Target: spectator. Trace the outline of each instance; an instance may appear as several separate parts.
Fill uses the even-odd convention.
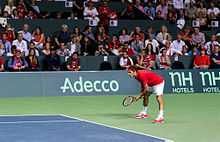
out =
[[[83,36],[82,35],[80,31],[80,28],[76,26],[75,26],[72,33],[73,36],[78,36],[80,39],[81,40]]]
[[[88,26],[86,26],[83,32],[84,36],[87,36],[89,39],[94,40],[95,40],[95,37],[92,31],[92,27]]]
[[[119,55],[120,47],[119,45],[120,43],[116,35],[113,35],[111,40],[108,45],[108,47],[109,49],[112,54],[118,56]]]
[[[208,55],[211,55],[213,53],[214,49],[215,46],[217,46],[215,45],[220,46],[220,44],[216,39],[216,35],[212,35],[211,38],[211,40],[206,43],[204,47],[205,47]]]
[[[144,13],[144,8],[140,0],[135,0],[134,2],[134,6],[142,12]]]
[[[144,51],[143,49],[141,53],[137,58],[137,62],[136,66],[141,69],[144,69],[151,70],[151,66],[152,68],[155,64],[153,63],[155,63],[151,55],[148,55],[147,51],[148,52],[145,48]]]
[[[124,54],[123,53],[125,50],[127,52],[129,57],[133,57],[134,55],[134,51],[133,50],[128,43],[124,43],[124,44],[120,46],[120,56]]]
[[[146,35],[151,35],[152,38],[155,39],[156,35],[153,27],[151,26],[149,26],[146,31]]]
[[[159,44],[157,40],[153,39],[152,35],[150,34],[149,34],[147,39],[145,41],[145,48],[147,48],[147,45],[150,44],[153,46],[153,51],[155,54],[158,50],[159,52]]]
[[[167,50],[165,48],[161,50],[161,54],[159,55],[158,60],[159,69],[163,69],[168,70],[166,69],[171,69],[171,63],[170,58],[167,54]]]
[[[21,52],[22,54],[21,50],[17,49],[15,55],[10,58],[8,62],[8,67],[10,71],[23,71],[27,69],[28,68],[28,64],[24,58],[23,59]]]
[[[144,33],[141,29],[140,27],[136,26],[134,31],[132,33],[131,31],[130,37],[133,39],[135,39],[135,36],[138,35],[139,35],[140,39],[140,40],[144,42],[145,37]]]
[[[202,12],[201,10],[198,14],[198,15],[196,19],[196,21],[200,22],[199,23],[200,29],[206,29],[207,25],[207,20],[206,16],[202,14]]]
[[[36,47],[34,42],[30,42],[29,45],[29,49],[27,55],[24,56],[27,56],[31,53],[29,53],[31,49],[32,51],[32,48],[35,52],[35,56],[39,57],[37,56],[41,55],[39,53],[39,49],[37,48]]]
[[[17,39],[12,42],[12,45],[14,45],[18,48],[16,49],[19,49],[23,56],[24,55],[28,55],[28,50],[27,43],[24,39],[23,41],[23,33],[22,32],[18,32],[18,36]]]
[[[60,69],[61,65],[61,61],[59,55],[56,54],[56,50],[54,49],[52,49],[51,52],[50,56],[45,58],[44,63],[44,68],[45,70],[54,71],[59,71],[61,68]]]
[[[46,42],[42,51],[43,55],[45,56],[49,56],[51,53],[51,47],[49,42]]]
[[[210,8],[209,8],[207,13],[209,18],[213,17],[211,15],[213,14],[215,18],[219,16],[220,12],[219,8],[215,6],[214,2],[211,2],[210,4]]]
[[[154,20],[154,18],[156,15],[156,10],[151,1],[148,1],[147,4],[148,5],[144,7],[144,13],[152,20]]]
[[[96,36],[97,42],[101,44],[106,44],[109,37],[106,32],[104,27],[102,26],[98,26]]]
[[[73,14],[77,16],[77,20],[78,18],[82,18],[81,15],[83,15],[83,2],[85,1],[77,0],[73,0],[73,7],[72,11],[74,11],[71,13],[75,13]]]
[[[51,48],[54,48],[54,43],[55,45],[54,40],[51,36],[47,36],[45,39],[45,43],[43,44],[47,43],[50,43]]]
[[[88,0],[86,7],[85,6],[83,13],[85,21],[86,20],[95,20],[98,24],[99,21],[99,17],[98,19],[99,14],[97,10],[93,5],[93,2],[89,1]]]
[[[194,62],[194,68],[197,69],[208,69],[210,65],[210,60],[209,56],[206,55],[206,49],[204,48],[201,49],[201,54],[195,57]]]
[[[3,13],[2,17],[5,18],[10,19],[11,18],[7,11],[3,11]]]
[[[127,69],[132,65],[134,64],[132,59],[128,56],[127,52],[125,52],[127,51],[123,52],[123,54],[119,61],[119,64],[121,69]]]
[[[7,23],[5,32],[7,35],[7,39],[10,43],[11,42],[15,39],[15,35],[14,28],[11,27],[11,24]]]
[[[199,1],[201,2],[198,2],[198,7],[196,13],[196,17],[200,17],[199,16],[201,13],[202,17],[206,17],[207,13],[207,9],[204,7],[203,2]]]
[[[80,66],[80,61],[78,55],[78,53],[76,52],[74,52],[69,59],[68,63],[67,64],[67,70],[70,71],[79,71],[81,67]]]
[[[192,0],[189,5],[190,6],[185,9],[185,14],[188,19],[195,19],[196,17],[196,13],[197,9],[195,3],[194,4]]]
[[[45,38],[44,33],[43,33],[41,28],[39,27],[38,27],[33,31],[32,35],[32,39],[38,49],[42,49],[43,47],[44,41],[45,43]]]
[[[70,53],[71,55],[76,52],[79,54],[81,53],[81,45],[79,41],[78,42],[79,38],[80,37],[74,36],[73,35],[71,42],[67,44],[68,48],[70,51]]]
[[[219,45],[215,45],[214,48],[214,49],[211,56],[211,68],[217,69],[218,68],[219,70],[220,66],[220,46]]]
[[[94,47],[91,40],[86,36],[85,35],[82,41],[81,48],[81,55],[85,56],[89,55],[90,56],[94,56],[95,52],[95,48]]]
[[[36,55],[35,49],[34,48],[30,48],[29,50],[29,54],[26,58],[26,60],[28,64],[28,70],[31,71],[39,71],[39,63],[38,59]]]
[[[192,35],[192,45],[197,46],[203,46],[205,42],[205,37],[204,33],[200,32],[199,28],[194,28],[194,33]]]
[[[191,45],[192,39],[192,32],[190,27],[187,27],[185,28],[180,32],[181,38],[186,44],[189,48],[190,49],[192,49]]]
[[[23,36],[23,38],[28,42],[30,42],[32,40],[32,36],[30,32],[29,31],[29,25],[28,24],[24,24],[23,27],[23,32],[22,30]]]
[[[61,43],[65,43],[66,44],[70,41],[71,37],[70,35],[71,35],[69,31],[69,29],[67,25],[63,24],[62,27],[62,29],[61,30],[55,38],[55,41],[58,47],[60,44]]]
[[[13,0],[9,0],[8,2],[7,0],[7,3],[4,8],[4,11],[8,11],[6,12],[10,15],[12,15],[14,9],[16,9],[16,7],[14,5],[14,1]]]
[[[166,4],[165,0],[160,0],[160,4],[156,7],[156,13],[160,13],[160,17],[164,19],[162,20],[166,20],[167,19],[168,9],[167,2]]]
[[[172,69],[184,69],[185,68],[183,62],[179,61],[179,55],[175,54],[174,57],[174,61],[171,66]]]
[[[180,10],[184,8],[184,0],[173,0],[173,5],[176,10]]]
[[[16,53],[17,47],[14,45],[12,45],[11,48],[11,52],[6,55],[9,57],[14,56]]]
[[[18,15],[19,19],[24,19],[27,13],[27,9],[25,5],[23,0],[19,0],[17,7]]]
[[[168,6],[168,10],[167,19],[166,20],[170,22],[168,23],[175,24],[176,23],[177,17],[177,12],[174,8],[173,5],[169,4]]]
[[[177,36],[177,39],[172,42],[171,45],[171,49],[173,53],[174,54],[183,55],[183,53],[182,52],[184,47],[186,47],[186,45],[184,41],[182,39],[181,41],[181,36],[179,33]]]
[[[123,44],[130,41],[130,35],[129,37],[128,32],[126,28],[123,28],[121,31],[121,33],[119,37],[119,40],[121,44]]]
[[[65,43],[60,43],[59,50],[58,48],[56,54],[59,56],[64,57],[69,56],[69,52],[68,47],[67,49]]]
[[[108,6],[108,2],[107,1],[103,1],[101,5],[102,6],[99,6],[98,10],[100,21],[99,25],[100,24],[102,24],[107,32],[108,30],[108,28],[110,15],[112,11]]]
[[[130,19],[134,19],[135,17],[134,8],[133,7],[133,3],[128,3],[126,8],[122,11],[121,15],[125,18]]]
[[[168,32],[167,27],[163,25],[161,28],[161,31],[157,34],[156,38],[161,44],[163,41],[164,40],[171,40],[171,36]]]
[[[19,17],[17,9],[14,9],[12,12],[11,18],[14,19],[19,19]]]
[[[7,39],[7,35],[8,34],[4,33],[2,35],[2,40],[0,40],[0,47],[2,45],[1,51],[2,50],[3,50],[2,53],[7,56],[9,56],[7,55],[11,53],[11,44]]]
[[[171,41],[165,40],[163,42],[163,46],[160,50],[160,52],[164,49],[166,49],[166,55],[170,57],[173,55],[174,55],[174,53],[171,48]]]
[[[153,47],[153,45],[151,44],[149,44],[147,45],[145,50],[146,50],[147,57],[148,59],[148,63],[149,63],[147,67],[150,69],[156,69],[156,65],[155,67],[156,63],[155,65],[156,59],[156,52],[154,52]]]
[[[38,18],[34,11],[33,10],[29,10],[27,16],[24,17],[27,19],[31,19],[29,20],[37,19]]]
[[[179,12],[179,16],[177,17],[179,17],[176,22],[177,24],[177,26],[181,31],[184,27],[186,22],[184,12],[185,11],[181,10]]]
[[[106,47],[105,48],[103,44],[99,44],[97,50],[95,52],[95,56],[107,56],[110,54],[105,50],[107,50]]]
[[[0,57],[0,72],[3,72],[5,70],[4,65],[5,64],[4,59],[1,54]]]
[[[31,0],[31,6],[36,13],[39,14],[40,14],[40,9],[36,3],[36,0]]]
[[[144,42],[140,40],[140,35],[136,34],[138,35],[135,35],[135,37],[131,43],[131,47],[133,50],[135,55],[138,55],[144,47]]]

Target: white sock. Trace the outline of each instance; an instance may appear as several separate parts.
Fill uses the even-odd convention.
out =
[[[160,110],[158,115],[157,119],[163,118],[164,112],[163,110]]]
[[[148,108],[147,106],[144,106],[142,112],[143,113],[147,114]]]

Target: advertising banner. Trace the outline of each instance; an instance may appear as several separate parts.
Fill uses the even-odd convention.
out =
[[[156,71],[159,73],[163,76],[164,76],[166,82],[165,89],[164,89],[166,93],[216,93],[220,92],[220,70],[172,70],[168,71]]]
[[[140,90],[140,85],[135,79],[128,76],[126,71],[91,71],[87,72],[33,72],[11,73],[0,73],[0,82],[1,90],[0,97],[7,97],[30,96],[69,96],[92,95],[131,95],[138,94]],[[162,70],[164,71],[155,71],[164,77],[165,81],[165,85],[164,92],[169,93],[175,94],[180,93],[184,94],[187,93],[216,93],[220,92],[220,70],[172,70],[168,71]]]

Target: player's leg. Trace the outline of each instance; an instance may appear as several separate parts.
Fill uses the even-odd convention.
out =
[[[142,112],[146,114],[147,114],[148,109],[149,99],[150,94],[146,93],[143,98],[143,108]]]
[[[164,82],[162,82],[162,83],[155,86],[153,88],[156,95],[156,99],[158,103],[159,108],[159,112],[157,118],[152,122],[157,122],[155,123],[159,122],[160,123],[164,121],[164,103],[163,96]]]
[[[163,95],[160,95],[156,96],[156,97],[159,107],[159,112],[157,117],[156,120],[159,120],[164,119],[164,104]]]
[[[142,108],[141,112],[139,112],[136,116],[137,119],[144,118],[148,118],[149,117],[148,112],[149,97],[150,95],[151,94],[147,93],[143,96],[143,110]]]

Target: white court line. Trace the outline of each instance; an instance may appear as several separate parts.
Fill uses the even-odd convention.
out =
[[[79,118],[66,115],[62,114],[58,114],[60,115],[68,118],[76,119],[77,120],[86,122],[94,124],[99,125],[110,128],[112,128],[128,132],[137,134],[142,135],[149,137],[156,138],[157,139],[164,140],[164,142],[173,142],[175,141],[164,138],[158,137],[151,135],[140,132],[139,132],[132,130],[125,129],[117,127],[104,124],[95,122],[93,121],[91,121]]]
[[[62,116],[58,114],[39,114],[35,113],[37,114],[0,114],[0,117],[7,117],[20,116]]]
[[[11,114],[1,115],[0,113],[0,117],[10,117],[23,116],[60,116],[62,115],[56,114]]]
[[[37,124],[52,123],[73,123],[82,122],[78,120],[48,120],[46,121],[12,121],[4,122],[0,122],[0,124]]]

